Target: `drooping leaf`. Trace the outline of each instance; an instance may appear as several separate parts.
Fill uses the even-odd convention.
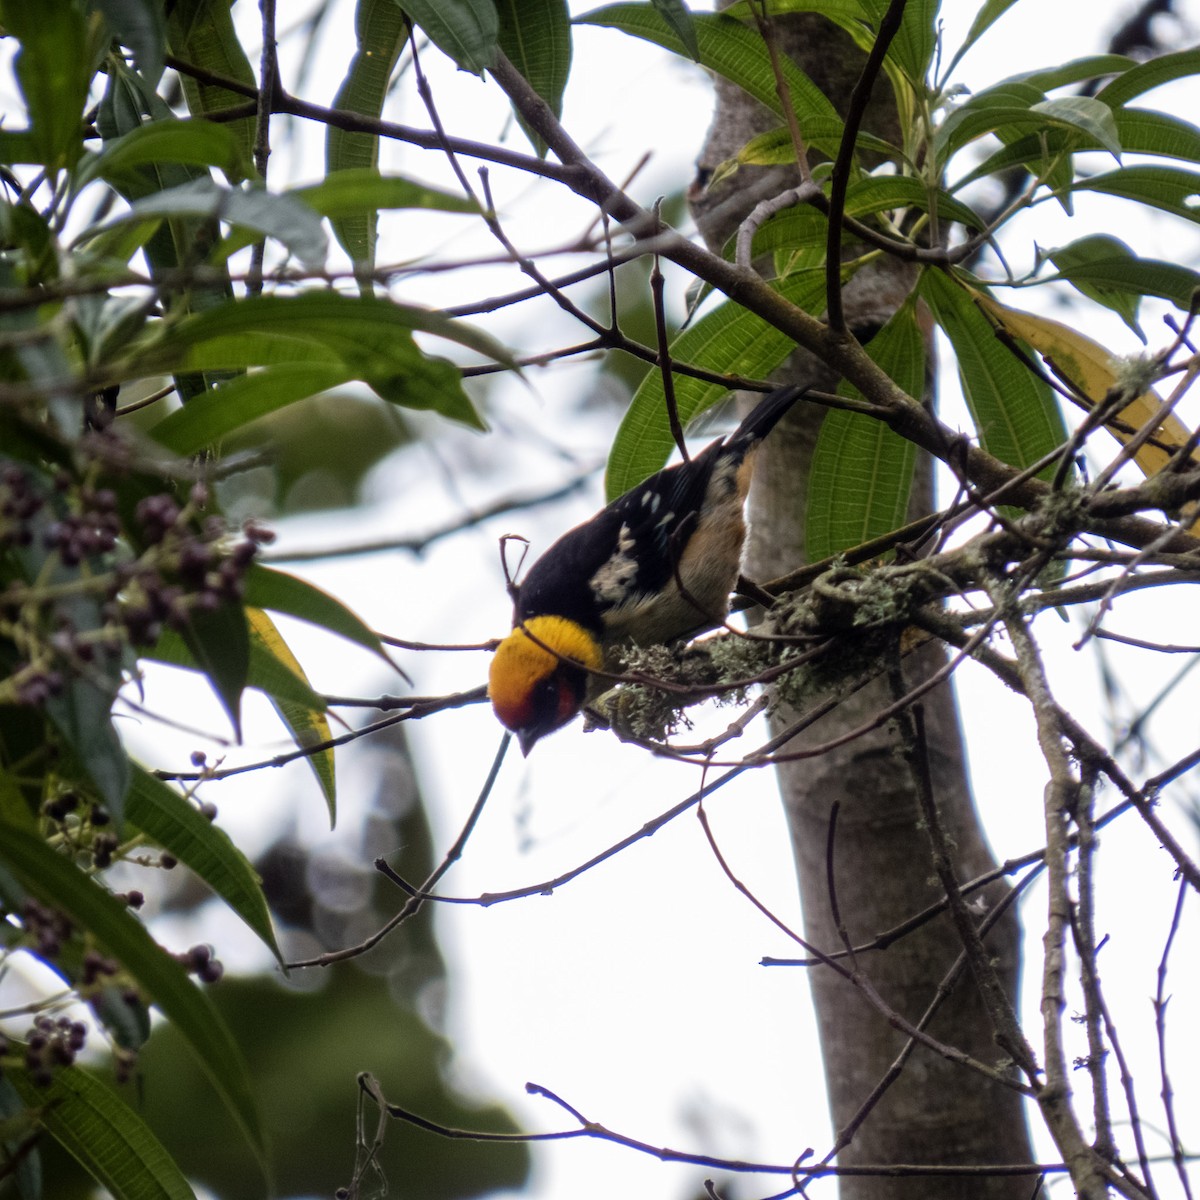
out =
[[[1103,235],[1091,235],[1047,254],[1059,271],[1057,278],[1065,279],[1089,297],[1121,314],[1136,317],[1138,297],[1149,295],[1168,300],[1185,312],[1190,309],[1195,292],[1200,286],[1200,272],[1174,263],[1137,256],[1118,239]],[[1126,322],[1141,335],[1134,319]]]
[[[336,784],[334,751],[330,748],[315,750],[311,748],[329,742],[332,736],[324,702],[309,688],[310,700],[296,699],[293,689],[277,686],[275,679],[299,679],[307,686],[309,681],[301,665],[267,613],[260,609],[252,609],[248,611],[253,655],[258,660],[261,683],[279,716],[289,730],[297,747],[312,750],[305,758],[322,791],[329,813],[331,829],[336,823]]]
[[[922,274],[920,292],[953,346],[965,398],[983,448],[1002,461],[1018,467],[1026,467],[1052,452],[1066,441],[1065,425],[1050,388],[997,339],[992,325],[966,288],[939,271],[931,270]]]
[[[195,1194],[175,1162],[140,1116],[116,1093],[80,1066],[58,1067],[48,1088],[39,1087],[24,1066],[6,1066],[5,1079],[9,1080],[39,1124],[72,1155],[113,1200],[195,1200]]]
[[[1050,122],[1059,123],[1088,135],[1119,160],[1122,152],[1118,128],[1111,109],[1096,98],[1083,96],[1050,99],[1033,105],[1031,111],[1040,114]]]
[[[427,209],[442,212],[478,214],[478,206],[467,197],[439,189],[427,184],[396,175],[382,175],[372,168],[348,167],[333,171],[319,183],[291,189],[287,194],[299,199],[320,214],[332,220],[384,209]]]
[[[115,39],[130,50],[138,71],[152,87],[157,85],[163,71],[166,46],[166,28],[162,6],[153,0],[96,0],[96,5],[103,14]]]
[[[80,189],[94,178],[101,178],[113,184],[128,184],[128,174],[134,170],[169,163],[208,168],[215,167],[229,174],[248,174],[253,171],[252,163],[243,157],[243,146],[227,126],[202,119],[176,119],[172,117],[139,125],[128,132],[105,142],[101,150],[85,157],[75,177],[76,187]]]
[[[692,13],[702,65],[732,81],[778,115],[783,116],[770,58],[758,33],[724,14]],[[612,28],[661,46],[677,54],[688,55],[683,42],[650,4],[618,3],[593,11],[577,19],[577,23]],[[783,58],[783,74],[803,131],[806,119],[815,116],[839,120],[833,105],[807,76],[788,59]]]
[[[914,445],[868,415],[831,409],[822,421],[809,477],[805,542],[808,559],[821,560],[901,526],[906,517],[916,455]],[[914,302],[904,304],[866,347],[868,354],[907,394],[920,399],[925,387],[925,341],[916,316]],[[858,391],[843,382],[838,393],[860,399]]]
[[[494,0],[403,0],[402,6],[409,17],[429,37],[430,41],[446,54],[463,70],[479,75],[492,65],[499,34],[499,20]]]
[[[13,825],[0,825],[0,861],[32,895],[62,911],[78,926],[89,931],[103,949],[120,963],[187,1042],[253,1148],[260,1163],[265,1163],[264,1139],[251,1082],[240,1051],[206,996],[190,979],[181,965],[153,939],[139,920],[119,900],[39,837]]]
[[[245,575],[245,599],[250,606],[285,614],[325,629],[362,646],[388,661],[378,637],[363,621],[339,600],[304,580],[271,567],[253,563]]]
[[[45,0],[36,4],[23,0],[1,0],[0,21],[7,34],[19,42],[14,64],[17,82],[28,113],[30,142],[38,161],[52,174],[73,166],[83,150],[83,112],[93,69],[84,14],[81,7],[67,0]]]
[[[358,0],[355,17],[356,51],[333,101],[333,108],[372,118],[380,118],[394,68],[408,36],[408,26],[400,6],[393,0]],[[331,124],[326,132],[326,183],[331,183],[344,171],[375,174],[378,168],[379,136],[365,131],[340,129]],[[369,270],[374,267],[377,232],[377,212],[369,208],[363,211],[331,214],[331,224],[336,238],[349,257]],[[365,281],[364,290],[371,290]]]
[[[156,778],[140,766],[134,765],[127,806],[127,821],[190,869],[227,903],[229,907],[255,934],[279,962],[283,962],[259,878],[250,863],[222,829],[200,813],[195,805],[168,784]]]
[[[241,699],[248,680],[249,658],[249,637],[245,611],[239,604],[226,602],[213,612],[195,613],[190,617],[182,635],[191,653],[200,666],[230,719],[236,739],[241,740]]]
[[[556,116],[561,116],[563,94],[570,72],[572,49],[570,15],[565,0],[496,0],[499,23],[498,46]],[[547,145],[518,112],[517,117],[539,156],[544,157]]]
[[[666,23],[678,37],[688,55],[696,62],[700,62],[700,51],[695,29],[692,23],[692,15],[682,0],[651,0],[653,6]]]
[[[1118,239],[1105,235],[1095,235],[1079,239],[1069,245],[1048,251],[1047,257],[1059,271],[1058,277],[1067,279],[1085,296],[1117,313],[1144,343],[1146,338],[1138,322],[1141,292],[1104,282],[1105,265],[1119,266],[1127,264],[1136,270],[1138,262],[1132,251]]]
[[[1052,319],[1010,308],[981,293],[975,298],[981,309],[1000,326],[1031,346],[1062,376],[1073,383],[1072,400],[1087,412],[1118,385],[1118,368],[1107,349],[1073,329]],[[1152,437],[1134,455],[1135,462],[1148,477],[1172,462],[1175,452],[1189,441],[1190,431],[1174,413],[1161,414],[1162,399],[1151,389],[1143,393],[1116,414],[1115,418],[1124,428],[1112,424],[1105,426],[1122,445],[1129,441],[1133,434],[1152,420],[1155,424]]]
[[[711,371],[765,379],[796,348],[792,339],[733,301],[727,301],[698,321],[671,344],[671,359],[707,368]],[[667,413],[660,371],[652,369],[638,389],[616,435],[609,457],[605,487],[609,499],[618,496],[663,466],[674,448]],[[673,384],[680,421],[685,425],[729,392],[723,385],[676,374]],[[810,313],[824,306],[825,282],[823,271],[798,273],[775,285],[784,297]]]
[[[185,72],[180,77],[189,112],[198,116],[214,116],[245,105],[248,96],[254,96],[257,87],[254,73],[233,23],[230,0],[176,0],[167,7],[167,39],[170,49],[176,56],[215,77],[237,81],[246,91],[233,91],[218,84],[204,83]],[[241,161],[252,162],[256,121],[247,115],[224,122],[242,148]],[[240,183],[243,177],[237,172],[225,175],[231,184]]]

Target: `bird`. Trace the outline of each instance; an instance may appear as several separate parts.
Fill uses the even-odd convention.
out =
[[[563,535],[531,566],[521,583],[509,587],[514,599],[513,629],[497,646],[490,666],[488,692],[497,719],[515,734],[526,757],[539,739],[571,722],[589,698],[589,673],[615,669],[620,648],[667,643],[724,621],[738,576],[746,528],[743,510],[758,446],[806,389],[786,386],[766,394],[732,433],[711,443],[695,456],[657,472]]]

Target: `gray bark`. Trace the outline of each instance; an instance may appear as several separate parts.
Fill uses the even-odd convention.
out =
[[[832,867],[840,913],[852,944],[867,941],[942,898],[911,772],[900,755],[895,732],[887,726],[828,753],[779,768],[802,899],[806,939],[825,952],[838,951],[842,944],[831,905],[827,845],[831,811],[839,809]],[[838,1156],[840,1167],[868,1164],[1017,1164],[1033,1162],[1020,1097],[1012,1090],[920,1046]],[[747,573],[756,580],[775,579],[805,562],[804,523],[808,470],[822,414],[816,405],[801,405],[764,445],[756,467]],[[810,969],[834,1128],[843,1130],[886,1073],[907,1040],[845,980],[824,966]],[[940,687],[923,700],[930,775],[960,881],[969,880],[993,866],[971,798],[956,707],[950,687]],[[857,967],[889,1005],[913,1024],[919,1020],[963,947],[945,914],[884,950],[858,955]],[[971,1175],[962,1177],[846,1177],[840,1182],[843,1200],[997,1198],[1026,1200],[1034,1191],[1034,1178]],[[863,61],[845,37],[817,17],[793,17],[783,35],[786,49],[840,108],[844,105]],[[741,170],[716,195],[695,187],[692,208],[709,247],[719,250],[758,201],[798,182],[794,172],[772,168]],[[1005,1061],[971,972],[963,972],[927,1032],[992,1067]],[[716,117],[700,159],[700,180],[754,135],[778,121],[733,86],[718,80]],[[847,322],[864,340],[884,322],[912,285],[907,270],[887,262],[857,276],[845,295]],[[886,680],[877,680],[848,699],[788,748],[818,744],[863,724],[893,700]],[[1016,995],[1019,932],[1014,909],[995,926],[987,942],[1009,995]],[[796,354],[780,380],[831,388],[837,382],[810,355]],[[910,685],[944,664],[940,650],[932,647],[907,657],[904,668]],[[913,506],[926,512],[932,497],[928,461],[922,463]],[[893,118],[882,98],[874,101],[867,125],[886,135]],[[1003,898],[1005,887],[998,883],[982,894],[990,907]],[[798,714],[785,708],[773,718],[778,733]]]

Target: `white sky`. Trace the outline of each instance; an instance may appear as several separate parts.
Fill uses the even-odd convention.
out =
[[[798,972],[759,967],[761,955],[790,955],[794,948],[731,890],[690,815],[553,895],[495,907],[442,910],[439,929],[451,965],[451,1024],[463,1086],[508,1105],[530,1131],[566,1127],[566,1115],[523,1092],[526,1079],[549,1086],[592,1118],[652,1143],[736,1157],[789,1162],[808,1145],[823,1155],[830,1137],[806,984]],[[527,762],[512,754],[464,859],[444,885],[457,895],[493,892],[544,879],[587,859],[695,789],[700,774],[574,727],[542,743]],[[599,461],[611,436],[611,415],[580,418],[570,400],[589,385],[591,366],[569,365],[496,387],[490,398],[500,436],[487,440],[429,423],[439,446],[411,451],[377,471],[372,508],[282,529],[283,546],[422,532],[514,488],[536,490],[573,470],[540,445],[517,453],[508,434],[535,427],[583,461]],[[588,494],[545,511],[519,513],[433,547],[420,561],[403,554],[348,560],[303,571],[383,630],[411,639],[478,641],[504,632],[510,614],[494,544],[502,531],[526,533],[537,551],[600,504],[599,484]],[[646,149],[655,156],[632,190],[644,204],[685,184],[711,112],[704,75],[614,31],[580,28],[564,123],[614,178],[622,178]],[[1112,936],[1102,961],[1127,1051],[1142,1067],[1143,1106],[1157,1120],[1150,997],[1173,894],[1170,866],[1135,817],[1127,817],[1104,841],[1101,931]],[[963,668],[958,679],[977,796],[995,852],[1002,858],[1040,846],[1042,768],[1026,708],[981,671]],[[1024,0],[962,66],[971,87],[1097,48],[1125,5],[1077,0]],[[733,869],[786,921],[800,925],[788,841],[773,783],[763,773],[728,786],[707,808]],[[500,734],[486,707],[443,715],[409,729],[440,847],[447,845],[476,797]],[[574,1142],[536,1149],[533,1197],[681,1196],[697,1190],[703,1171],[660,1163],[601,1143]],[[319,845],[329,844],[321,801],[303,765],[223,785],[214,795],[224,825],[251,855],[290,823]],[[1193,902],[1173,965],[1175,1080],[1187,1131],[1197,1140],[1197,1027],[1196,912]],[[492,173],[509,236],[525,250],[572,237],[592,218],[586,207],[547,187],[530,203],[526,181]],[[448,131],[457,135],[493,139],[507,120],[498,89],[437,65],[432,51],[424,57]],[[1068,649],[1078,631],[1051,614],[1041,619],[1058,696],[1101,736],[1107,720],[1093,658]],[[344,693],[405,690],[401,681],[381,679],[372,662],[307,630],[287,629],[317,688]],[[1122,601],[1112,627],[1167,640],[1196,642],[1193,618],[1157,597]],[[422,694],[475,685],[487,670],[483,655],[404,656]],[[495,328],[528,349],[545,349],[580,337],[549,305],[506,314]],[[410,293],[427,304],[458,302],[520,286],[511,270],[420,280]],[[1175,222],[1129,228],[1124,214],[1113,227],[1141,250],[1195,263],[1196,237]],[[1153,729],[1167,762],[1192,750],[1197,742],[1195,685]],[[184,767],[196,740],[145,726],[130,739],[153,765]],[[1179,665],[1116,649],[1110,655],[1143,700]],[[264,705],[251,703],[249,759],[279,748],[279,733]],[[277,181],[318,175],[322,138],[309,129],[298,143],[308,168],[272,160]],[[456,218],[433,227],[454,257],[491,249]],[[434,181],[447,178],[434,154],[389,149],[396,168]],[[195,723],[221,727],[202,687],[171,683]],[[230,965],[262,963],[235,928],[212,937]],[[1044,247],[1079,236],[1045,206],[1035,236]],[[977,4],[945,0],[947,43],[955,44]],[[1025,1012],[1036,1032],[1037,945],[1029,946]],[[1123,353],[1138,347],[1115,318],[1093,334]],[[343,829],[352,830],[362,779],[342,779]],[[1195,113],[1195,95],[1177,89],[1148,103]],[[330,47],[323,83],[331,99],[346,58]],[[1025,903],[1031,931],[1038,934],[1045,893],[1035,886]],[[414,96],[386,115],[425,126]],[[742,1184],[739,1195],[764,1195],[784,1186],[776,1179]],[[669,286],[677,311],[685,281],[673,274]],[[414,251],[402,241],[379,256],[403,258]],[[1159,1170],[1164,1195],[1173,1195],[1169,1170]],[[834,1194],[827,1182],[809,1189],[817,1197]],[[409,224],[384,218],[402,239]],[[1179,830],[1170,795],[1163,807]]]

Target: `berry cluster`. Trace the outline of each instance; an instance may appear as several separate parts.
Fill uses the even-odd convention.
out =
[[[56,551],[63,566],[72,567],[89,558],[110,552],[114,549],[121,531],[121,524],[117,509],[117,494],[109,488],[97,489],[84,485],[73,490],[72,497],[77,505],[46,526],[41,536],[45,549]],[[65,491],[73,486],[70,476],[61,472],[55,479],[55,489]]]
[[[44,500],[41,494],[32,487],[29,475],[17,465],[9,464],[0,469],[0,548],[12,545],[23,547],[29,546],[33,541],[32,520],[43,507]]]
[[[181,508],[168,492],[142,498],[134,512],[141,543],[146,547],[141,557],[118,572],[119,580],[105,607],[105,617],[121,626],[132,645],[146,645],[155,643],[164,627],[183,629],[192,616],[215,611],[225,603],[239,603],[243,594],[243,578],[260,545],[270,542],[274,534],[252,522],[245,523],[243,539],[230,545],[224,518],[212,514],[196,525],[195,516],[208,502],[208,490],[203,484],[194,485],[187,505]]]
[[[21,906],[21,920],[34,951],[40,958],[53,959],[58,957],[64,943],[70,939],[73,929],[71,922],[62,912],[42,903],[33,897],[26,897]]]
[[[64,691],[70,680],[85,675],[116,690],[123,648],[153,646],[166,627],[182,631],[196,617],[242,601],[245,573],[261,545],[271,541],[274,534],[253,522],[245,522],[241,538],[234,539],[223,517],[209,512],[210,496],[206,483],[195,483],[182,501],[169,489],[140,498],[127,525],[123,525],[119,493],[59,470],[52,480],[31,467],[10,463],[0,466],[0,546],[32,547],[55,560],[61,570],[48,584],[29,583],[18,577],[0,587],[0,638],[12,642],[14,667],[6,680],[0,680],[0,700],[38,708]],[[77,596],[91,597],[94,605],[76,603]]]
[[[214,955],[213,947],[204,943],[193,946],[183,953],[175,956],[176,960],[191,974],[195,974],[201,982],[210,984],[218,982],[224,975],[224,966]]]
[[[87,1029],[85,1025],[65,1017],[55,1019],[42,1013],[34,1019],[33,1025],[26,1036],[25,1065],[34,1083],[41,1088],[48,1087],[53,1081],[54,1068],[73,1065],[78,1052],[86,1045]]]

